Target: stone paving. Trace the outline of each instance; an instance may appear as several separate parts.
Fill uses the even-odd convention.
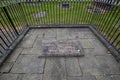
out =
[[[120,80],[120,63],[118,63],[110,53],[104,46],[93,34],[89,29],[85,28],[86,29],[80,28],[63,28],[61,29],[57,28],[55,29],[33,29],[28,32],[28,33],[14,51],[5,62],[1,68],[0,69],[0,80]],[[43,40],[70,40],[70,39],[74,40],[78,40],[83,48],[84,52],[84,56],[82,57],[39,57],[40,54],[41,56],[41,51],[42,49],[41,44]]]

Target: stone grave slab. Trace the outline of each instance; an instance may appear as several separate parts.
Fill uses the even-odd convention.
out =
[[[42,43],[42,55],[40,56],[66,56],[64,57],[70,56],[74,56],[72,57],[77,56],[84,56],[82,47],[79,41],[75,40],[43,40]]]

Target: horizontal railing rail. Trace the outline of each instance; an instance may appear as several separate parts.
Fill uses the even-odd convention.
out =
[[[120,53],[120,1],[118,0],[103,0],[101,3],[101,0],[9,0],[2,0],[4,1],[0,1],[0,41],[1,39],[0,48],[0,55],[2,56],[9,48],[20,35],[24,29],[28,26],[40,25],[44,24],[48,25],[53,24],[59,25],[60,24],[87,24],[94,25],[95,27],[106,40]]]

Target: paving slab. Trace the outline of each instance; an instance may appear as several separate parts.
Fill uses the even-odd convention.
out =
[[[33,29],[29,30],[30,31],[26,34],[29,34],[34,35],[39,37],[43,37],[43,33],[45,32],[45,29]]]
[[[84,55],[87,57],[88,57],[92,56],[90,57],[98,56],[102,56],[106,55],[104,56],[110,55],[107,50],[103,50],[105,49],[101,50],[103,49],[101,48],[98,49],[94,48],[89,49],[91,48],[84,48],[83,51],[84,51]],[[100,49],[100,50],[99,51],[99,49]]]
[[[64,28],[66,29],[57,29],[57,40],[60,40],[63,39],[61,40],[65,39],[69,39],[69,35],[70,37],[68,29]]]
[[[18,75],[16,74],[4,74],[0,75],[0,80],[17,80]]]
[[[54,76],[51,74],[44,74],[43,80],[67,80],[66,77],[58,76],[60,75]]]
[[[113,80],[120,80],[120,75],[112,75]]]
[[[97,65],[96,60],[95,58],[91,56],[89,57],[85,57],[87,56],[79,58],[79,62],[81,69],[83,73],[84,74],[95,75],[99,75],[104,74],[100,72]]]
[[[63,58],[58,58],[52,57],[54,58],[49,57],[51,58],[47,58],[46,65],[45,64],[44,74],[46,75],[59,76],[62,80],[62,78],[65,79],[66,77],[66,72],[65,63],[65,59]]]
[[[84,31],[86,32],[80,32],[78,33],[79,37],[78,35],[79,38],[88,39],[92,39],[96,38],[94,34],[90,32]]]
[[[37,55],[21,55],[17,61],[16,62],[11,71],[11,73],[43,73],[44,63],[45,65],[45,59],[41,58],[40,60]]]
[[[100,76],[96,76],[96,79],[99,80],[116,80],[112,78],[112,75],[102,75]]]
[[[55,38],[57,35],[57,33],[55,29],[47,29],[45,33],[44,32],[44,37],[45,39],[50,38]]]
[[[16,48],[11,54],[6,61],[7,62],[15,62],[18,57],[21,53],[23,49],[24,48]]]
[[[93,41],[94,51],[94,55],[108,55],[109,53],[108,49],[97,39],[92,39]]]
[[[67,80],[97,80],[95,76],[91,75],[83,75],[85,76],[77,77],[67,77]]]
[[[20,74],[18,80],[42,80],[42,74]]]
[[[78,60],[75,56],[75,58],[66,58],[66,66],[67,76],[81,76],[82,74],[79,63],[78,64]]]
[[[96,62],[98,63],[98,67],[100,70],[99,71],[103,72],[101,73],[110,74],[120,74],[120,64],[117,62],[116,61],[113,57],[112,55],[107,55],[109,56],[96,56]]]
[[[22,53],[20,54],[32,55],[42,55],[42,52],[40,48],[26,48],[28,49],[23,49]]]
[[[99,80],[120,80],[120,75],[104,75],[100,76],[96,76],[96,79]]]
[[[79,39],[80,42],[83,48],[94,48],[93,41],[92,39]]]
[[[8,73],[11,69],[13,65],[13,63],[3,63],[3,64],[0,68],[0,72],[3,73]]]
[[[42,45],[42,39],[38,38],[37,38],[34,43],[33,46],[33,48],[39,48],[40,49]]]
[[[23,39],[21,42],[18,46],[18,47],[23,48],[29,48],[33,47],[34,42],[37,37],[37,35],[35,35],[27,34]]]
[[[69,34],[74,38],[89,39],[93,39],[96,38],[94,34],[88,29],[83,29],[77,28],[79,29],[69,29]]]

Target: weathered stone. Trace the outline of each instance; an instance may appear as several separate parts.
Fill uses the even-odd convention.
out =
[[[65,80],[66,78],[66,74],[65,63],[65,59],[63,58],[55,58],[51,57],[53,58],[48,58],[46,62],[44,74],[44,78],[46,78],[42,80]]]
[[[93,42],[92,39],[79,39],[80,42],[83,48],[94,48]]]
[[[98,64],[99,71],[100,71],[105,74],[120,74],[120,66],[118,62],[117,64],[117,61],[110,55],[106,55],[108,56],[96,56],[96,61]]]
[[[4,74],[0,75],[0,80],[17,80],[18,75],[16,74]]]
[[[111,78],[112,76],[113,80],[120,80],[120,75],[112,75]]]
[[[43,33],[46,31],[43,29],[33,29],[29,30],[30,31],[26,34],[29,34],[37,36],[40,38],[41,37],[43,37]]]
[[[89,56],[91,57],[83,57],[79,58],[79,63],[81,67],[81,69],[83,73],[83,74],[96,75],[101,75],[103,73],[100,73],[100,72],[97,65],[95,57]]]
[[[43,80],[67,80],[66,77],[62,77],[58,75],[56,76],[51,75],[53,74],[45,74],[43,78]]]
[[[96,80],[96,77],[91,75],[85,75],[84,77],[84,75],[80,77],[68,77],[67,80]]]
[[[37,36],[29,34],[27,34],[23,39],[19,45],[18,47],[23,48],[29,48],[33,47],[34,42]]]
[[[53,41],[49,40],[46,40],[42,41],[42,52],[43,56],[81,56],[85,55],[83,54],[83,50],[79,42],[80,41],[74,40],[55,40]]]
[[[70,35],[69,36],[69,31],[66,29],[57,29],[57,40],[66,39],[68,39]]]
[[[101,48],[95,49],[97,48],[92,49],[94,48],[89,49],[91,48],[84,48],[83,51],[84,49],[84,53],[86,57],[90,57],[91,55],[91,57],[98,56],[103,56],[106,55],[104,56],[109,55],[111,54],[107,54],[107,50],[103,49],[103,51]],[[99,49],[100,49],[100,50],[99,51]]]
[[[45,34],[44,37],[46,39],[50,38],[54,38],[58,35],[57,34],[56,30],[52,29],[48,29],[44,34]]]
[[[96,38],[92,32],[88,29],[81,29],[77,28],[79,29],[69,29],[69,33],[71,37],[75,38],[86,39],[92,39]]]
[[[107,48],[97,39],[92,39],[93,41],[94,51],[94,55],[108,55],[109,54]]]
[[[42,55],[42,53],[41,49],[37,48],[26,48],[28,49],[23,49],[22,53],[21,54],[34,55],[38,54],[36,55]]]
[[[40,49],[42,45],[42,39],[38,39],[40,38],[36,39],[34,43],[33,48],[39,48]]]
[[[38,57],[38,55],[21,55],[13,67],[11,71],[11,73],[43,73],[44,63],[45,63],[45,59],[41,58],[40,60]]]
[[[21,53],[23,49],[22,48],[18,48],[14,50],[11,54],[6,61],[7,62],[15,62],[18,57]]]
[[[42,80],[42,74],[21,74],[18,79],[19,80]]]
[[[114,79],[113,79],[111,75],[99,75],[101,76],[96,76],[96,79],[99,80],[116,80]]]
[[[82,74],[78,61],[78,59],[76,58],[66,58],[66,64],[67,76],[81,76]]]
[[[79,32],[79,37],[78,35],[79,38],[88,39],[92,39],[96,38],[93,33],[89,32],[85,31],[87,32]]]
[[[2,73],[8,73],[11,69],[13,65],[13,63],[5,63],[1,66],[0,71]]]

